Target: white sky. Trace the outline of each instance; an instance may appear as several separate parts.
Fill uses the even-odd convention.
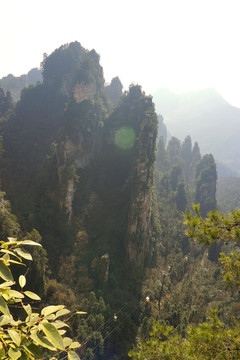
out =
[[[152,93],[161,87],[167,87],[174,90],[182,91],[193,90],[212,86],[232,104],[240,107],[240,0],[100,0],[69,0],[65,1],[57,0],[0,0],[0,78],[10,73],[18,76],[29,71],[32,67],[39,67],[44,52],[49,54],[55,49],[65,43],[77,40],[86,48],[90,50],[94,48],[100,55],[106,81],[110,81],[112,77],[118,76],[126,89],[131,82],[139,83],[147,93]]]

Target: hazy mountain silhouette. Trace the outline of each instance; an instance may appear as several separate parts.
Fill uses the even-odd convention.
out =
[[[42,80],[42,72],[41,70],[37,68],[33,68],[26,74],[24,74],[18,77],[16,77],[12,74],[8,74],[8,75],[0,79],[0,88],[2,88],[6,91],[10,91],[11,94],[14,101],[18,101],[20,98],[20,96],[22,89],[31,85],[35,85],[37,82],[41,82]]]
[[[163,115],[165,122],[170,133],[182,140],[189,134],[193,140],[198,142],[203,153],[212,153],[217,161],[240,173],[239,143],[240,125],[240,109],[232,106],[225,100],[213,89],[206,89],[180,94],[176,94],[166,89],[159,89],[153,96],[157,112]]]

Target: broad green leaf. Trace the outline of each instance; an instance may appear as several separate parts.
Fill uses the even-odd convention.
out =
[[[17,360],[19,357],[20,359],[21,353],[21,351],[16,349],[10,348],[8,352],[8,354],[10,358],[10,359]]]
[[[12,316],[2,315],[0,318],[0,326],[7,325],[5,324],[10,324],[12,320]]]
[[[18,261],[12,260],[7,261],[10,263],[14,263],[19,265],[26,266],[24,263]]]
[[[32,260],[32,256],[28,251],[23,248],[16,248],[14,249],[17,254],[23,258],[27,260]]]
[[[37,344],[42,346],[43,347],[53,351],[54,351],[58,350],[56,348],[49,340],[42,336],[36,333],[36,331],[32,332],[30,336],[32,340],[34,340]]]
[[[20,326],[18,325],[22,322],[20,320],[16,321],[13,319],[12,319],[10,323],[12,327],[13,325],[15,327]]]
[[[7,238],[9,242],[17,242],[17,238],[9,237]]]
[[[41,312],[42,315],[46,316],[53,313],[58,311],[64,309],[65,306],[63,305],[59,305],[55,306],[53,305],[49,305],[51,306],[44,307]]]
[[[1,252],[6,253],[15,257],[19,259],[20,262],[22,260],[18,257],[20,256],[18,256],[12,251],[6,249],[2,249]]]
[[[16,283],[13,281],[8,281],[6,282],[5,282],[1,284],[0,283],[0,288],[9,287],[10,287]]]
[[[28,316],[25,321],[29,327],[30,326],[33,329],[31,330],[35,330],[38,327],[40,319],[39,315],[32,316],[34,315],[32,313],[31,317]]]
[[[24,309],[28,315],[30,317],[32,313],[32,309],[30,305],[31,304],[26,305],[22,304],[22,305]]]
[[[0,310],[3,314],[8,316],[10,317],[11,315],[6,302],[5,301],[1,296],[0,299]]]
[[[42,346],[41,348],[38,344],[37,346],[32,340],[31,342],[28,342],[27,345],[22,345],[26,353],[29,357],[29,359],[28,358],[27,356],[25,357],[22,356],[21,360],[30,360],[30,359],[33,360],[41,358],[42,352]]]
[[[34,241],[30,240],[24,240],[20,242],[22,246],[23,245],[27,245],[38,246],[42,247],[42,245]]]
[[[68,360],[80,360],[79,356],[73,351],[72,350],[68,352]]]
[[[3,245],[7,247],[12,245],[19,244],[20,244],[20,241],[16,241],[18,240],[15,238],[8,238],[8,242],[4,242],[4,244]]]
[[[0,258],[0,277],[6,281],[14,281],[13,277],[10,270],[9,269],[3,262],[3,260],[2,262]]]
[[[24,294],[30,298],[34,300],[41,300],[41,298],[36,294],[30,291],[25,291]]]
[[[22,289],[26,284],[26,277],[24,275],[20,275],[19,280],[19,284]]]
[[[5,352],[4,348],[1,348],[0,351],[0,359],[4,358],[5,354]]]
[[[24,295],[21,293],[15,290],[11,290],[13,289],[9,290],[8,292],[11,297],[18,298],[24,298]]]
[[[62,329],[60,329],[58,330],[60,335],[63,336],[66,332],[66,330]]]
[[[46,316],[44,316],[44,319],[49,321],[50,320],[55,320],[56,317],[55,314],[50,314]]]
[[[7,290],[2,290],[2,295],[3,299],[7,301],[7,303],[10,297],[7,292],[9,291]]]
[[[64,351],[64,347],[63,340],[59,332],[56,328],[56,327],[49,323],[42,323],[41,326],[43,331],[47,337],[51,342],[51,343],[59,349]]]
[[[81,347],[81,344],[78,342],[72,342],[70,346],[70,348],[76,348]]]
[[[63,340],[64,346],[65,348],[69,347],[70,344],[72,344],[72,339],[68,337],[64,337]]]
[[[65,323],[65,322],[59,320],[55,321],[54,323],[52,323],[56,328],[69,327],[68,324]]]
[[[19,347],[21,343],[21,338],[19,334],[14,330],[10,330],[12,329],[8,330],[7,330],[14,343]]]
[[[8,263],[10,259],[10,258],[9,254],[6,254],[6,253],[2,256],[1,260],[6,264],[4,265],[8,265]]]
[[[71,312],[69,310],[64,308],[64,309],[57,311],[56,315],[56,319],[57,318],[61,316],[69,314]]]

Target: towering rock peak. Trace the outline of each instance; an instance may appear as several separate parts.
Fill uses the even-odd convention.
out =
[[[107,99],[102,69],[96,52],[84,49],[79,43],[75,42],[61,47],[43,59],[43,83],[24,90],[17,106],[15,116],[4,128],[4,143],[5,151],[2,168],[4,188],[13,200],[13,204],[19,213],[24,206],[23,221],[29,226],[39,229],[50,258],[50,262],[58,263],[57,256],[74,250],[74,255],[81,261],[88,277],[93,276],[90,269],[96,269],[104,263],[102,277],[99,282],[103,287],[111,276],[122,276],[110,265],[123,262],[128,266],[130,262],[142,267],[148,251],[151,232],[153,169],[157,131],[157,118],[151,98],[145,95],[140,86],[132,85],[123,95],[121,81],[117,78],[111,83],[116,91],[113,95],[116,102],[114,108]],[[78,237],[78,233],[85,233],[84,240]]]
[[[114,227],[116,232],[120,222],[124,224],[121,230],[122,236],[120,242],[124,245],[126,256],[129,260],[139,266],[143,264],[148,248],[151,230],[153,171],[153,165],[155,157],[155,148],[157,132],[157,118],[151,98],[146,96],[141,90],[141,86],[131,86],[129,92],[125,93],[121,101],[109,117],[104,119],[104,114],[100,108],[96,108],[97,102],[86,100],[79,103],[74,101],[68,105],[65,114],[65,129],[57,151],[58,174],[61,187],[65,189],[62,202],[66,209],[69,223],[76,221],[74,206],[74,199],[82,193],[83,182],[95,192],[95,198],[106,198],[102,205],[110,216],[113,200],[116,204]],[[103,250],[111,255],[112,249],[105,245]],[[92,179],[85,177],[87,172]],[[75,181],[77,173],[79,181]],[[65,186],[61,179],[65,179]],[[84,115],[88,116],[87,121]],[[93,212],[90,212],[94,218]]]
[[[54,51],[50,56],[45,55],[42,63],[43,71],[43,82],[61,92],[67,96],[74,96],[75,100],[78,102],[88,99],[96,98],[100,96],[104,85],[103,73],[102,68],[99,63],[99,55],[93,50],[89,51],[83,48],[80,43],[76,41],[62,46]]]
[[[123,86],[119,78],[118,77],[114,77],[111,81],[111,83],[105,86],[105,89],[107,94],[109,98],[113,104],[117,104],[117,103],[122,95]]]
[[[153,166],[155,158],[155,150],[157,131],[157,118],[152,101],[152,97],[147,97],[141,90],[141,86],[130,86],[129,91],[122,99],[121,103],[116,109],[112,117],[112,121],[115,137],[115,144],[120,147],[121,151],[127,151],[129,166],[126,173],[125,186],[127,186],[129,199],[128,212],[128,218],[125,239],[125,246],[128,259],[139,266],[143,265],[145,257],[148,251],[149,241],[151,234],[152,196],[153,174]]]

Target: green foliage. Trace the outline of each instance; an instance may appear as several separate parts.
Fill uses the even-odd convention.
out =
[[[80,355],[88,358],[94,359],[98,359],[104,356],[104,338],[109,334],[112,329],[112,323],[113,313],[109,306],[106,306],[104,301],[102,297],[97,298],[94,292],[90,292],[83,300],[84,308],[87,311],[88,315],[79,321],[78,324],[76,338],[81,344]],[[90,355],[91,352],[91,357],[89,357]]]
[[[85,49],[81,47],[80,43],[76,42],[70,44],[66,44],[57,49],[49,56],[45,55],[41,65],[43,69],[43,78],[44,82],[50,83],[50,84],[58,87],[62,82],[64,78],[69,74],[72,74],[75,70],[82,58],[85,53]]]
[[[89,100],[84,100],[78,103],[73,99],[71,99],[65,109],[64,114],[64,118],[65,122],[64,127],[64,136],[68,135],[76,139],[76,134],[80,133],[89,136],[90,134],[94,134],[97,128],[101,128],[104,123],[106,115],[106,110],[101,100],[95,100],[97,101]]]
[[[235,337],[239,330],[238,324],[230,324],[232,315],[238,315],[239,309],[239,295],[226,290],[221,277],[221,269],[219,265],[210,261],[203,247],[196,242],[189,242],[185,235],[180,212],[190,206],[196,190],[202,193],[201,204],[209,211],[215,200],[216,178],[216,167],[212,155],[207,155],[202,162],[198,144],[191,150],[191,140],[188,136],[182,146],[177,140],[173,138],[166,150],[161,138],[158,151],[155,176],[157,204],[161,228],[161,233],[156,242],[157,247],[156,266],[146,272],[146,278],[143,285],[144,293],[150,294],[150,300],[141,312],[142,323],[139,329],[139,338],[136,349],[131,352],[130,356],[135,359],[209,359],[222,358],[237,359],[239,355],[237,352],[239,339]],[[232,255],[222,253],[221,262],[224,266],[226,280],[236,287],[239,278],[238,255],[238,250],[230,243],[234,250]],[[207,230],[207,225],[204,229],[210,237],[206,237],[200,223],[198,228],[198,222],[201,217],[199,207],[194,207],[198,215],[193,219],[192,226],[186,234],[189,235],[189,231],[200,233],[201,243],[208,244],[216,243],[218,236],[215,228]],[[216,315],[212,314],[206,323],[206,315],[211,308],[218,308],[221,318],[229,327],[223,324]],[[146,335],[149,331],[149,324],[156,320],[161,321],[155,324],[149,340],[146,340]],[[195,188],[195,179],[198,187],[201,183],[201,190]],[[213,212],[212,219],[217,219],[216,212]],[[169,274],[166,280],[162,274]]]
[[[41,300],[38,295],[30,291],[24,290],[26,283],[26,276],[20,275],[18,281],[19,290],[11,289],[15,285],[17,286],[10,269],[11,264],[25,265],[21,259],[32,260],[31,254],[25,248],[25,246],[42,246],[31,240],[23,240],[19,241],[15,238],[9,237],[7,241],[0,241],[0,277],[2,281],[0,285],[0,312],[2,315],[0,318],[0,355],[1,359],[8,359],[33,360],[39,357],[41,349],[50,350],[51,358],[63,352],[68,353],[68,359],[80,359],[73,349],[80,347],[79,343],[73,341],[70,337],[63,336],[66,332],[65,328],[68,326],[65,320],[60,320],[61,317],[70,313],[63,305],[51,305],[43,308],[41,312],[37,312],[30,304],[26,298],[36,301]],[[16,314],[20,315],[16,319]]]
[[[190,199],[194,197],[196,178],[195,180],[196,172],[196,167],[201,157],[197,143],[196,142],[192,150],[191,136],[187,136],[182,145],[176,137],[172,137],[165,149],[164,139],[160,136],[159,140],[156,159],[155,174],[155,179],[158,193],[160,197],[159,201],[162,201],[164,197],[167,202],[172,202],[172,205],[176,206],[179,211],[184,211],[190,202]],[[215,185],[216,187],[216,180]]]
[[[184,211],[187,205],[187,195],[186,190],[184,184],[185,183],[178,183],[176,191],[176,205],[178,210],[180,211]]]
[[[229,215],[221,214],[217,211],[210,211],[207,218],[202,218],[200,214],[200,205],[193,205],[194,213],[185,214],[185,219],[184,224],[187,226],[186,235],[195,240],[206,245],[209,245],[219,240],[220,240],[226,243],[232,242],[239,245],[240,239],[240,210],[232,212]],[[237,247],[235,252],[234,252],[229,256],[223,253],[221,254],[220,261],[223,266],[223,270],[224,278],[230,286],[240,288],[240,256]]]
[[[215,241],[219,239],[228,242],[232,240],[237,243],[240,241],[240,210],[232,212],[228,215],[222,214],[215,210],[208,213],[208,217],[204,218],[200,216],[200,204],[198,204],[193,206],[194,213],[185,214],[185,220],[184,224],[187,226],[186,235],[193,239],[205,244],[208,245]]]
[[[43,83],[49,86],[53,89],[57,90],[61,88],[68,96],[72,95],[73,89],[76,84],[82,83],[86,84],[93,83],[98,95],[103,89],[103,74],[101,66],[99,64],[99,56],[94,50],[88,51],[82,47],[78,41],[63,45],[57,49],[49,56],[45,55],[42,63],[43,73]]]
[[[17,218],[11,212],[11,206],[9,201],[5,199],[5,194],[4,192],[0,192],[0,240],[3,240],[7,238],[7,236],[16,236],[19,234],[20,230],[19,224],[17,222]]]
[[[5,92],[1,87],[0,89],[0,118],[4,115],[11,109],[13,108],[13,101],[10,92],[8,91]]]
[[[175,360],[179,359],[184,360],[202,360],[225,359],[233,360],[239,358],[240,352],[240,347],[239,324],[235,323],[232,328],[227,328],[219,319],[215,310],[213,310],[209,316],[207,321],[202,323],[198,326],[192,325],[188,326],[186,337],[182,338],[173,327],[164,325],[160,323],[155,323],[149,339],[146,342],[138,343],[137,347],[129,353],[130,358],[141,360],[148,360],[156,359]]]

